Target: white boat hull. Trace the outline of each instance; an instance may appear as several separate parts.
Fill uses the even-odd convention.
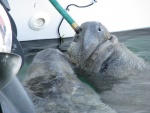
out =
[[[87,21],[98,21],[105,25],[111,33],[112,32],[128,30],[143,28],[150,27],[150,17],[149,12],[150,14],[150,10],[149,3],[150,5],[150,0],[112,0],[114,1],[108,0],[97,0],[97,3],[89,7],[85,8],[78,8],[73,6],[69,8],[71,10],[67,12],[74,18],[74,19],[79,25]],[[57,31],[58,27],[59,24],[62,17],[61,16],[50,3],[48,0],[8,0],[11,9],[10,13],[14,19],[15,22],[17,27],[18,32],[18,36],[17,36],[19,41],[39,40],[44,39],[52,39],[59,38]],[[61,36],[68,37],[72,37],[75,33],[70,26],[66,21],[63,21],[63,22],[60,28],[60,32]],[[69,0],[61,1],[63,0],[58,0],[58,1],[65,9],[68,4],[76,4],[82,6],[92,3],[92,0]],[[42,26],[40,22],[39,28],[35,28],[38,26],[34,26],[34,22],[39,18],[40,19],[45,19],[45,24]]]

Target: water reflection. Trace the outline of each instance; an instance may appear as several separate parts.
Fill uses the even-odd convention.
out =
[[[123,42],[127,47],[137,55],[145,60],[145,61],[150,62],[150,36],[144,36],[141,38],[132,38],[127,40]]]

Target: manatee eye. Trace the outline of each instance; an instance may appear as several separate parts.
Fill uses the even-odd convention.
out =
[[[99,21],[98,24],[98,31],[101,31],[102,25]]]

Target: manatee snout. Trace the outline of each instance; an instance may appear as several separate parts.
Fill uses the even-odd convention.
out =
[[[75,64],[79,67],[85,70],[93,72],[104,72],[111,76],[120,77],[118,78],[123,78],[131,74],[131,75],[135,75],[134,73],[141,70],[145,69],[145,63],[142,59],[138,57],[132,52],[124,45],[118,41],[117,37],[112,35],[109,32],[101,23],[97,22],[85,22],[87,23],[83,23],[81,26],[82,31],[79,34],[75,35],[79,38],[78,39],[76,42],[72,42],[68,50],[70,57]],[[134,70],[136,71],[131,71]]]
[[[100,23],[95,21],[90,21],[92,22],[87,22],[83,23],[80,27],[81,28],[81,32],[80,32],[74,36],[74,40],[72,41],[76,42],[82,40],[80,39],[84,39],[85,46],[87,46],[91,44],[90,42],[94,42],[95,41],[99,43],[102,43],[109,39],[110,39],[111,35],[110,33],[105,26]]]
[[[101,68],[103,64],[114,51],[114,45],[117,43],[118,39],[114,36],[112,36],[110,32],[106,29],[107,28],[100,23],[98,22],[93,21],[95,22],[86,22],[81,25],[81,27],[82,31],[75,35],[74,40],[68,50],[68,52],[71,58],[76,64],[82,68],[84,68],[92,71],[96,71],[100,69]],[[99,61],[99,62],[100,63],[95,65],[94,62],[96,62]],[[95,68],[95,66],[99,68]]]
[[[150,68],[149,64],[145,62],[142,58],[139,57],[131,51],[123,44],[119,42],[116,36],[111,35],[105,27],[101,24],[97,22],[87,22],[81,25],[82,31],[76,35],[79,39],[75,41],[77,42],[72,42],[70,47],[68,50],[70,56],[74,61],[77,66],[77,68],[75,71],[79,77],[81,77],[88,81],[95,88],[96,92],[100,94],[102,101],[109,105],[119,113],[128,113],[126,112],[134,113],[141,112],[145,113],[149,113],[150,109],[149,110],[150,102],[149,104],[150,99],[148,95],[150,94],[150,90],[147,88],[150,88],[150,79],[149,72]]]

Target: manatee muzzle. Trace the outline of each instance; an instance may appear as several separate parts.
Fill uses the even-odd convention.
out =
[[[114,53],[115,49],[114,47],[115,45],[118,41],[117,37],[116,37],[112,35],[109,39],[101,44],[99,44],[95,50],[94,50],[92,54],[83,65],[80,65],[81,67],[87,70],[93,71],[95,72],[99,72],[99,71],[102,67],[102,66],[104,63],[105,62],[109,59],[112,54]]]

